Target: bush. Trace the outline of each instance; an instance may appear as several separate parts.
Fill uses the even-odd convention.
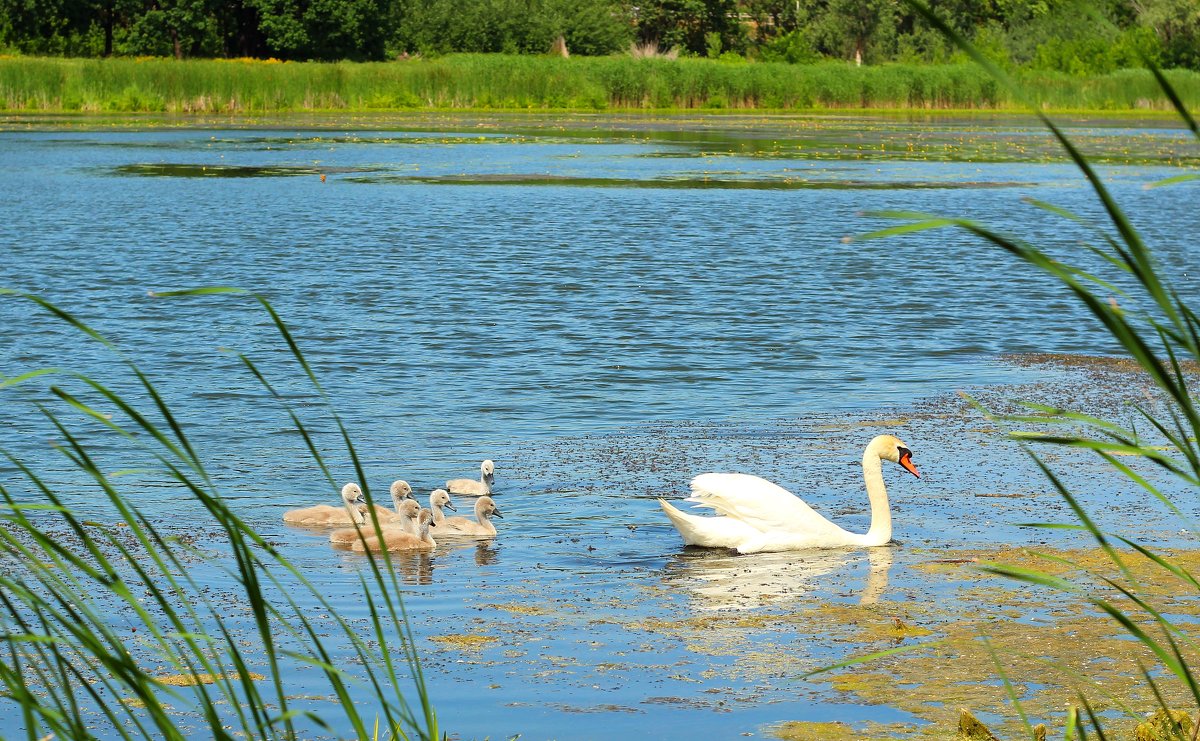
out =
[[[820,57],[807,33],[802,29],[798,29],[771,40],[760,49],[759,58],[764,61],[771,61],[784,62],[792,64],[810,64],[818,61]]]

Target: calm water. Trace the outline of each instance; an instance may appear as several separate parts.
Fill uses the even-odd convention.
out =
[[[774,478],[855,527],[867,527],[855,461],[869,436],[885,428],[905,436],[926,476],[921,483],[891,475],[901,564],[918,548],[958,547],[1028,538],[1015,524],[1057,513],[1055,499],[979,501],[963,492],[1045,491],[1031,466],[989,462],[986,426],[949,397],[956,392],[1062,380],[1059,374],[1003,362],[1001,355],[1027,352],[1104,353],[1111,345],[1068,296],[994,248],[953,231],[847,244],[841,239],[887,225],[864,210],[933,211],[996,224],[1078,259],[1085,231],[1022,203],[1036,198],[1098,218],[1101,213],[1073,167],[1047,157],[1054,147],[1039,130],[1018,125],[726,119],[717,123],[513,119],[395,124],[355,129],[289,125],[254,129],[29,130],[0,132],[0,285],[51,299],[111,339],[148,372],[171,401],[225,491],[260,530],[288,547],[315,580],[337,593],[361,563],[329,549],[323,536],[282,526],[283,509],[331,498],[287,418],[237,360],[244,352],[299,406],[340,481],[354,476],[333,425],[263,311],[245,296],[156,299],[147,293],[216,284],[262,292],[288,323],[354,438],[374,491],[401,477],[424,493],[450,476],[473,476],[482,457],[495,458],[503,532],[493,546],[446,548],[410,563],[408,605],[422,635],[495,631],[497,646],[463,658],[430,648],[430,679],[444,726],[465,738],[696,737],[760,733],[763,724],[794,719],[906,720],[904,712],[880,707],[850,709],[798,675],[845,652],[797,647],[795,668],[769,677],[739,671],[736,652],[703,652],[628,622],[648,616],[758,607],[721,602],[728,569],[793,570],[785,595],[901,601],[930,588],[860,554],[834,554],[815,563],[769,557],[732,562],[687,554],[657,512],[654,496],[681,497],[695,472],[737,468]],[[1186,293],[1200,221],[1194,185],[1145,191],[1144,185],[1179,173],[1165,158],[1190,151],[1176,129],[1080,127],[1072,133],[1098,152],[1127,154],[1100,171]],[[82,370],[131,390],[118,358],[24,301],[0,300],[0,374],[52,365]],[[0,445],[30,460],[79,507],[105,515],[95,496],[46,444],[55,435],[25,401],[34,391],[6,391]],[[183,526],[193,513],[159,477],[142,475],[147,509]],[[127,453],[81,422],[106,467],[133,468]],[[538,617],[505,608],[530,604],[560,607]],[[1098,474],[1081,460],[1073,471],[1084,480]],[[1147,524],[1146,537],[1170,537]]]

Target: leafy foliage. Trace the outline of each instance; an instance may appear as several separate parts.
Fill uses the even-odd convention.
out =
[[[543,54],[561,36],[572,54],[605,55],[624,51],[634,42],[688,55],[728,58],[732,54],[772,61],[807,63],[824,58],[874,64],[887,62],[946,63],[962,56],[925,18],[900,0],[0,0],[0,48],[27,54],[79,56],[142,55],[185,57],[246,57],[291,60],[381,60],[394,56],[461,52]],[[936,0],[931,12],[1001,65],[1092,75],[1135,66],[1145,57],[1164,67],[1200,68],[1200,13],[1194,0],[1004,0],[982,3],[965,0]]]

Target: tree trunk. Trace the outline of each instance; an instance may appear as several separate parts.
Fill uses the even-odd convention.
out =
[[[177,60],[181,60],[183,57],[181,42],[180,42],[178,30],[173,27],[170,31],[171,38],[173,43],[174,55]]]
[[[105,9],[103,24],[104,30],[104,47],[103,56],[107,58],[111,56],[113,52],[114,18],[115,12],[114,3],[110,2]]]

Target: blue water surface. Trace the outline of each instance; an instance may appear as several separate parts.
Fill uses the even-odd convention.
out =
[[[892,224],[876,211],[931,211],[985,222],[1093,266],[1081,242],[1096,242],[1104,211],[1074,166],[1061,161],[953,161],[867,154],[837,145],[807,149],[814,122],[775,120],[765,133],[746,123],[572,121],[566,131],[542,120],[509,119],[453,124],[395,121],[356,131],[335,125],[81,130],[67,128],[0,131],[0,285],[54,302],[112,341],[115,353],[27,300],[0,297],[0,373],[8,377],[49,366],[82,371],[144,399],[123,360],[134,359],[168,400],[221,487],[255,527],[286,545],[317,582],[351,597],[356,558],[330,551],[324,536],[282,526],[282,510],[335,497],[289,418],[239,357],[249,358],[305,422],[338,484],[357,477],[332,416],[262,306],[248,295],[155,296],[199,286],[234,286],[258,293],[280,314],[351,436],[376,497],[397,477],[424,493],[453,476],[474,476],[483,457],[495,459],[503,535],[492,545],[440,549],[413,567],[409,604],[421,633],[466,631],[489,605],[610,595],[650,613],[706,609],[673,579],[699,569],[657,511],[654,496],[681,497],[691,476],[706,470],[749,470],[778,480],[854,527],[867,527],[854,461],[876,427],[904,434],[928,473],[917,502],[896,495],[897,538],[927,547],[1016,540],[1031,512],[991,511],[982,523],[963,490],[1046,490],[1029,467],[1007,474],[932,417],[911,421],[958,390],[1014,386],[1044,380],[1046,371],[1002,361],[1014,352],[1109,354],[1112,341],[1066,292],[998,248],[961,231],[940,230],[878,240],[844,241]],[[551,623],[546,634],[501,642],[513,655],[463,663],[431,657],[431,685],[446,728],[466,738],[732,737],[778,720],[846,718],[844,707],[816,698],[798,676],[749,681],[760,692],[739,694],[737,681],[707,678],[683,645],[648,649],[622,628],[598,627],[581,618]],[[1144,188],[1181,170],[1160,161],[1102,165],[1099,171],[1185,295],[1194,290],[1196,187]],[[5,391],[0,446],[36,466],[71,504],[102,517],[107,509],[94,487],[47,444],[59,436],[28,403],[49,380]],[[996,137],[1013,145],[1045,133],[1011,123],[909,124],[826,122],[838,140],[938,136]],[[161,475],[131,474],[162,521],[184,526],[195,510]],[[104,466],[116,471],[146,463],[93,423],[71,417]],[[1073,129],[1077,135],[1188,147],[1174,128],[1142,125]],[[836,589],[856,591],[869,565],[851,553],[833,569]],[[654,669],[598,672],[597,667],[639,651],[661,652]],[[522,663],[562,654],[579,662],[544,677]],[[1025,199],[1046,201],[1094,220],[1080,225],[1033,207]],[[850,714],[885,722],[907,718],[901,711],[871,707]],[[0,470],[18,496],[36,495],[6,464]],[[755,136],[781,145],[749,148],[730,144]],[[710,702],[716,684],[733,705]],[[798,659],[810,666],[835,654]]]

